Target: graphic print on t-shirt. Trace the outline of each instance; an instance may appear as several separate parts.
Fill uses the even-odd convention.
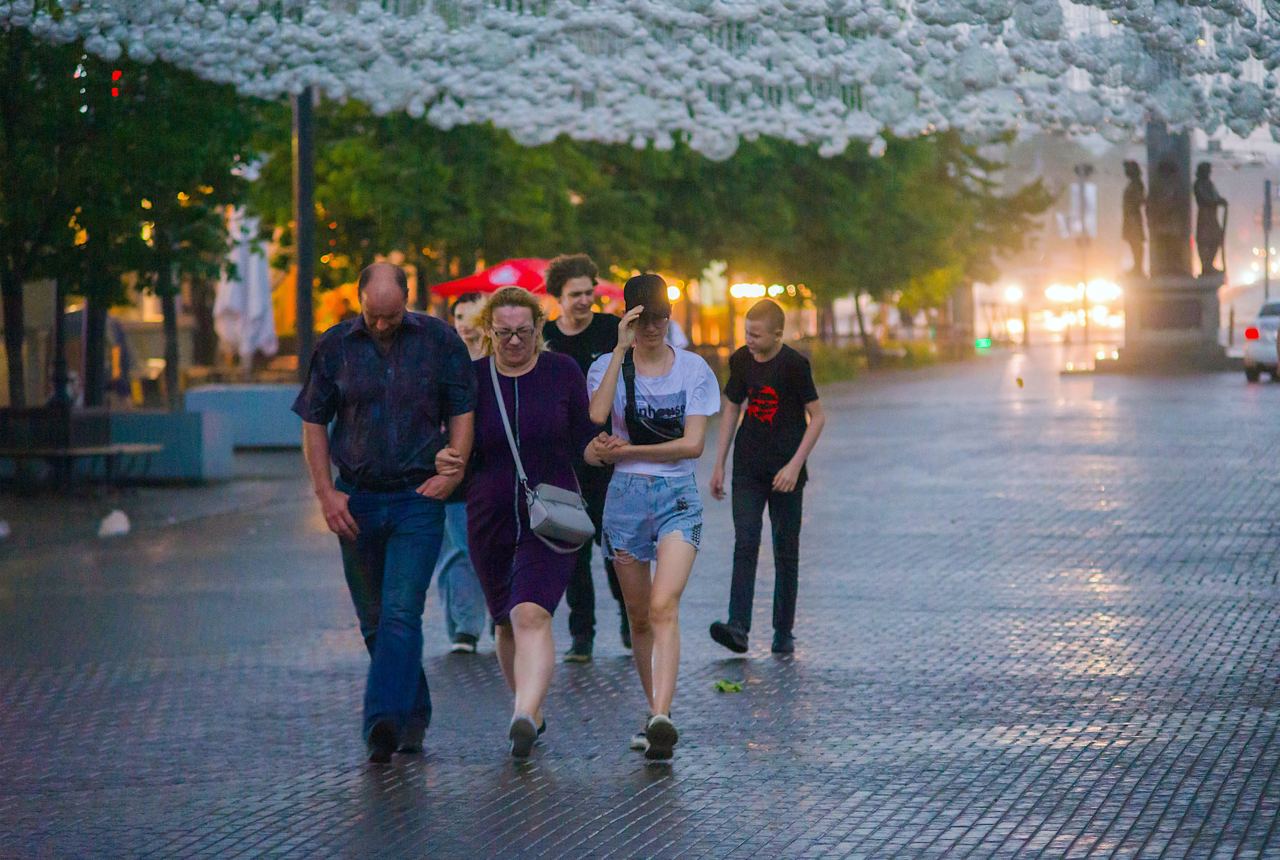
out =
[[[677,392],[656,394],[643,392],[638,390],[636,394],[636,414],[651,421],[671,421],[683,424],[686,412],[687,395],[683,390]]]
[[[746,412],[748,416],[762,423],[772,426],[778,411],[779,399],[777,390],[771,386],[765,385],[751,391]]]

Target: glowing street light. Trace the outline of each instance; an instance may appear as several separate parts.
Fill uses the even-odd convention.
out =
[[[765,285],[756,283],[736,283],[730,286],[729,291],[730,295],[736,299],[742,299],[763,298],[767,293],[767,288]]]

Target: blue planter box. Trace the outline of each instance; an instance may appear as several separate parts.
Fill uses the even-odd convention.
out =
[[[147,443],[164,445],[163,451],[151,456],[149,469],[138,477],[145,480],[201,482],[227,480],[233,477],[233,443],[223,415],[213,412],[192,412],[139,411],[112,413],[110,417],[112,443]]]
[[[297,448],[301,446],[302,422],[290,409],[300,389],[298,384],[216,384],[191,389],[186,392],[185,402],[188,412],[214,413],[222,415],[234,447],[272,447]]]

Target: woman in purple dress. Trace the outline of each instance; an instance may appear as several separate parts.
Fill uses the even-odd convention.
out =
[[[512,756],[526,758],[545,726],[541,710],[555,664],[551,618],[569,583],[575,563],[575,553],[558,553],[530,530],[525,499],[518,490],[515,464],[497,404],[489,363],[495,363],[505,405],[530,486],[545,483],[576,491],[573,467],[598,432],[591,422],[585,377],[571,357],[544,351],[541,335],[544,313],[536,297],[518,286],[499,289],[480,312],[475,325],[485,333],[485,356],[472,364],[477,378],[476,426],[467,503],[468,539],[472,560],[496,626],[497,653],[502,670],[515,698],[509,733]],[[453,475],[464,466],[454,450],[445,448],[436,460],[441,475]]]

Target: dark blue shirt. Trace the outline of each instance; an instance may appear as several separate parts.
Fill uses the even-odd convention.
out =
[[[407,311],[386,354],[379,349],[361,316],[337,324],[322,334],[311,357],[307,379],[292,408],[306,423],[333,424],[330,434],[330,455],[343,481],[365,490],[394,490],[415,486],[435,474],[434,456],[446,442],[442,427],[450,417],[474,411],[477,387],[467,348],[452,328],[439,319]]]

